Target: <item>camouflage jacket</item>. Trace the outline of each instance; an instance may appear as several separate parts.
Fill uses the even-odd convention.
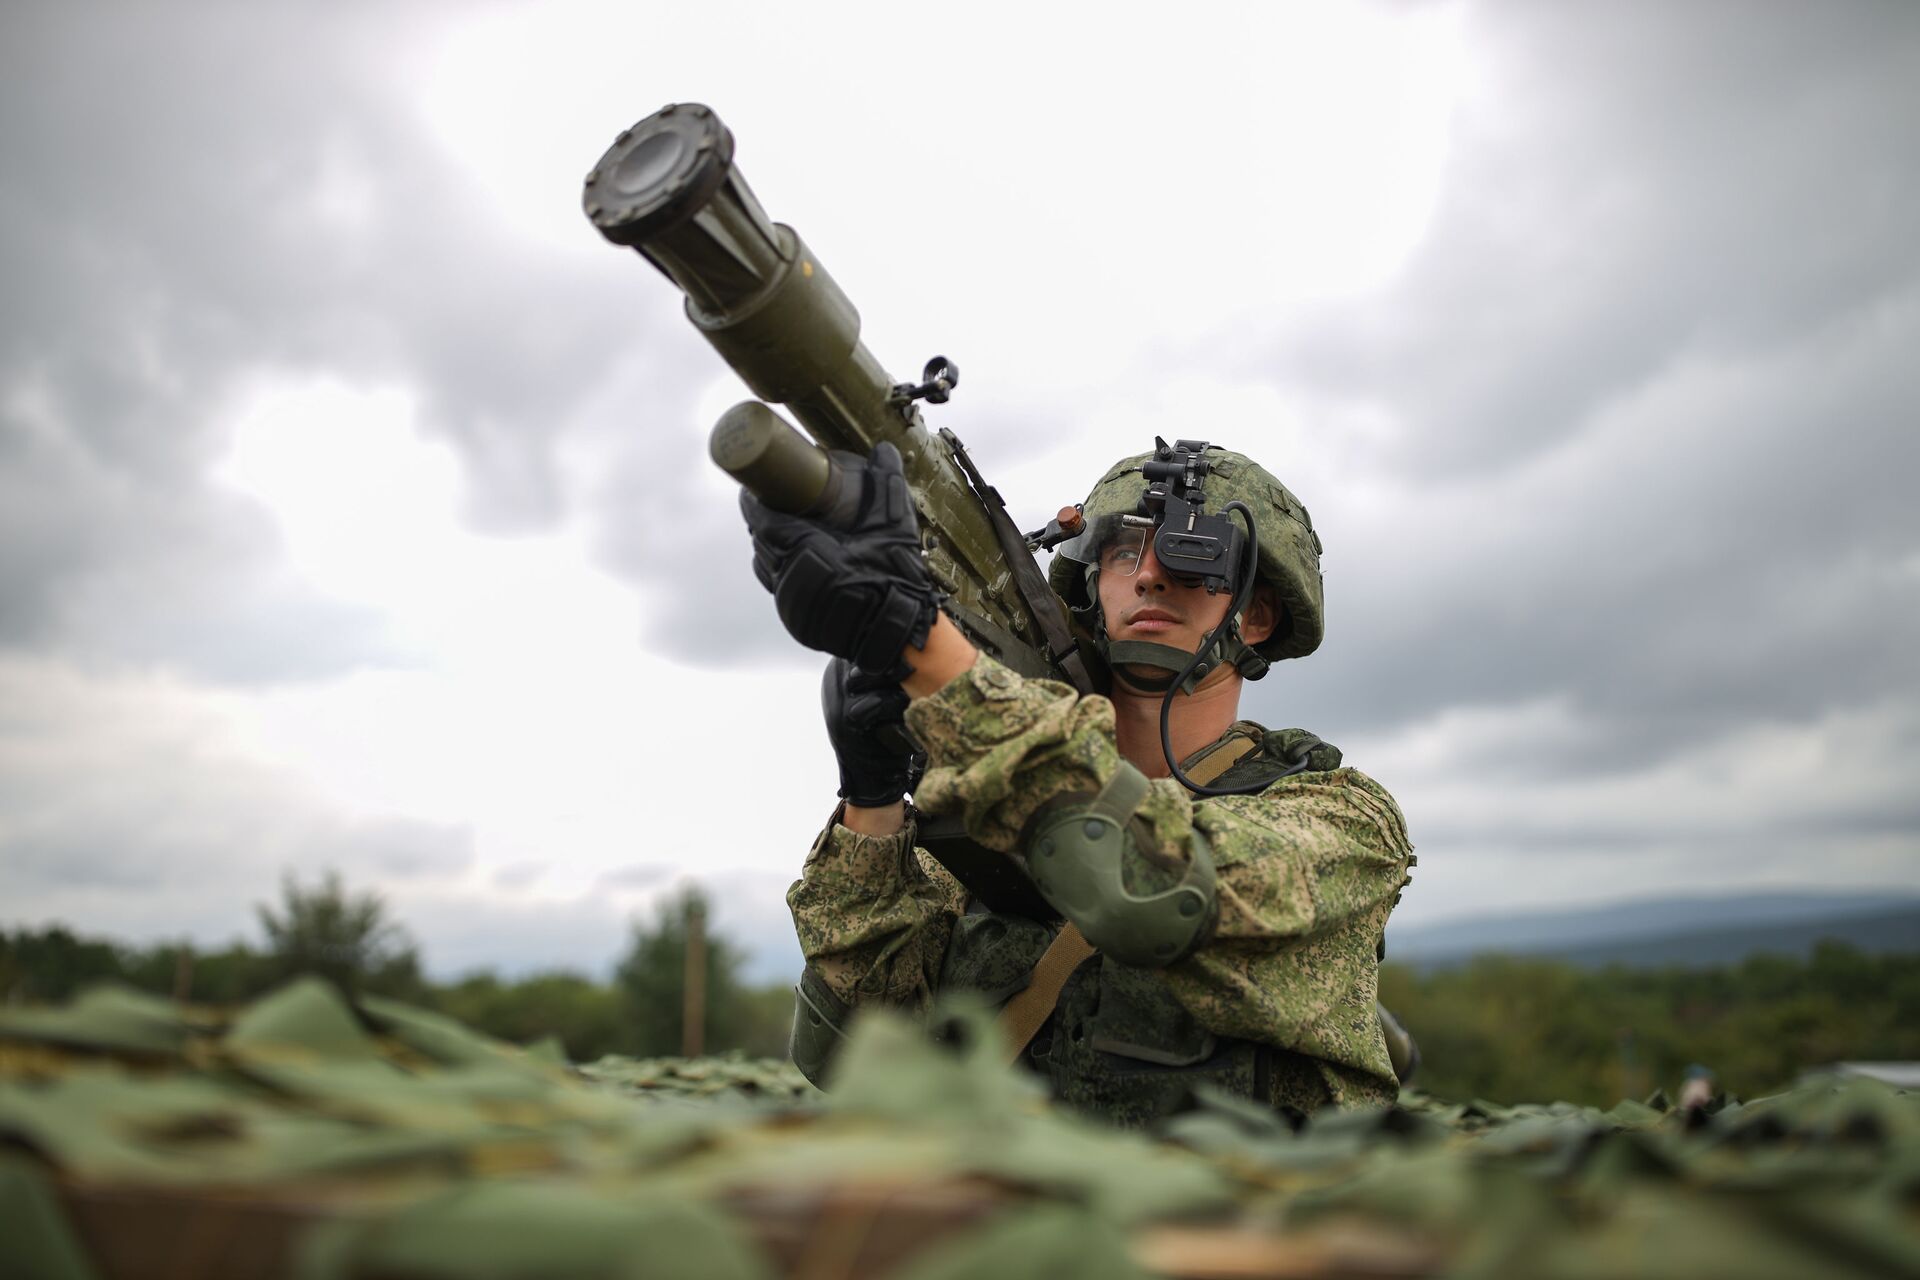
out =
[[[1195,799],[1173,779],[1156,779],[1139,811],[1155,837],[1157,861],[1177,881],[1197,827],[1211,846],[1219,878],[1219,924],[1207,945],[1166,970],[1128,969],[1104,957],[1081,967],[1056,1006],[1056,1027],[1037,1036],[1027,1061],[1054,1077],[1055,1093],[1121,1119],[1142,1119],[1171,1105],[1170,1085],[1153,1085],[1146,1100],[1115,1101],[1079,1079],[1112,1066],[1133,1078],[1150,1068],[1214,1067],[1211,1078],[1235,1092],[1298,1108],[1391,1102],[1398,1090],[1374,1009],[1383,929],[1413,860],[1402,816],[1389,793],[1328,750],[1311,771],[1280,779],[1257,794]],[[865,837],[833,822],[817,838],[787,899],[814,979],[842,1003],[924,1009],[942,985],[971,986],[1002,1003],[1021,987],[1054,928],[1011,917],[982,915],[953,876],[915,844],[913,822],[892,837]],[[908,722],[931,756],[915,802],[928,813],[961,812],[970,836],[989,847],[1019,857],[1022,830],[1034,812],[1055,796],[1097,792],[1119,764],[1112,702],[1050,681],[1023,679],[983,654],[973,669],[908,709]],[[1228,733],[1255,736],[1274,752],[1286,737],[1240,721]],[[1122,1004],[1131,1007],[1132,1026],[1116,1024]],[[1255,1047],[1259,1054],[1228,1055],[1230,1046]],[[986,960],[977,941],[991,937]]]

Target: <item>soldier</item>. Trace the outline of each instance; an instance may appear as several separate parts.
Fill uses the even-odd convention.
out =
[[[840,766],[842,803],[815,842],[788,899],[807,964],[798,991],[793,1057],[818,1084],[855,1008],[878,1005],[924,1011],[936,990],[973,989],[1001,1008],[1011,1050],[1068,1104],[1131,1125],[1178,1110],[1201,1081],[1294,1112],[1392,1101],[1399,1087],[1375,997],[1384,926],[1414,863],[1401,812],[1389,794],[1313,735],[1237,719],[1243,682],[1317,647],[1323,631],[1319,543],[1306,508],[1268,472],[1241,454],[1186,441],[1116,463],[1083,503],[1084,532],[1058,549],[1049,577],[1111,675],[1110,693],[1083,696],[1055,681],[1023,678],[979,652],[937,605],[896,451],[882,443],[868,460],[848,458],[861,500],[850,528],[832,528],[744,500],[759,575],[796,640],[834,654],[822,697]],[[1057,919],[990,912],[915,841],[921,815],[960,814],[972,839],[1025,866]],[[1210,574],[1175,573],[1163,562],[1187,554],[1167,520],[1169,492],[1216,537]],[[883,727],[902,718],[927,755],[917,787],[909,744]],[[1229,501],[1248,511],[1253,543],[1241,546]]]

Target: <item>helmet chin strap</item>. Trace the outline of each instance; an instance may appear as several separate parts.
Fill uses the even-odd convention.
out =
[[[1139,693],[1166,693],[1194,659],[1194,653],[1175,647],[1146,641],[1109,640],[1102,620],[1096,635],[1096,648],[1118,682]],[[1237,619],[1226,635],[1206,652],[1180,685],[1180,692],[1191,695],[1205,679],[1222,665],[1232,665],[1246,680],[1257,680],[1265,674],[1270,664],[1242,640]],[[1149,667],[1167,674],[1148,676],[1137,672],[1139,667]]]
[[[1173,688],[1181,673],[1187,671],[1195,654],[1175,647],[1146,641],[1107,641],[1101,645],[1101,655],[1112,671],[1115,680],[1136,692],[1162,694]],[[1179,691],[1189,694],[1215,669],[1215,663],[1203,659],[1188,676]],[[1142,667],[1154,668],[1156,675],[1146,675],[1137,670]]]

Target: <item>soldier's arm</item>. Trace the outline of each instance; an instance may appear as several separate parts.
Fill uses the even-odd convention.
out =
[[[874,1004],[918,1010],[930,1003],[955,919],[965,906],[965,893],[949,872],[916,849],[910,812],[904,801],[869,807],[844,802],[813,844],[799,879],[789,890],[788,903],[806,964],[798,987],[791,1056],[808,1078],[820,1085],[856,1008]],[[942,614],[922,648],[908,647],[903,656],[916,662],[918,672],[962,670],[973,661],[974,649]]]
[[[984,846],[1019,855],[1024,827],[1040,807],[1063,793],[1096,794],[1123,764],[1116,742],[1113,705],[1100,695],[1082,697],[1068,685],[1048,680],[1024,679],[990,657],[979,655],[945,618],[930,633],[926,650],[904,655],[915,670],[904,684],[914,701],[906,712],[909,726],[929,753],[929,768],[915,792],[915,803],[927,812],[962,812],[970,834]],[[1179,844],[1188,829],[1189,809],[1179,786],[1170,783],[1164,793],[1157,787],[1146,819],[1169,824],[1168,843]]]
[[[928,696],[971,667],[979,654],[946,614],[940,613],[931,629],[924,648],[908,647],[901,654],[913,672],[902,685],[911,698]],[[846,828],[861,835],[890,836],[900,831],[905,824],[906,808],[905,802],[898,801],[885,806],[863,807],[850,802],[844,806],[839,820]]]
[[[943,612],[937,615],[923,648],[908,646],[901,656],[913,670],[902,685],[910,697],[917,699],[935,694],[954,679],[973,667],[979,656],[978,651],[959,629],[949,616]]]
[[[1397,1087],[1376,1014],[1379,945],[1388,916],[1399,900],[1413,857],[1400,809],[1381,786],[1354,770],[1340,769],[1283,780],[1257,796],[1227,797],[1196,805],[1195,820],[1211,844],[1219,874],[1219,921],[1207,945],[1164,972],[1170,990],[1203,1026],[1219,1035],[1260,1041],[1351,1069],[1366,1086],[1354,1096],[1335,1096],[1342,1103],[1390,1100]]]
[[[930,1000],[955,916],[964,908],[964,892],[949,873],[914,848],[912,823],[903,821],[892,833],[864,834],[841,821],[830,821],[815,841],[787,898],[808,970],[836,1003],[849,1008],[871,1003],[918,1009]]]
[[[1189,936],[1176,935],[1175,922],[1139,915],[1143,930],[1183,941],[1164,961],[1136,947],[1125,925],[1111,926],[1110,943],[1093,935],[1091,922],[1066,912],[1098,947],[1124,962],[1165,968],[1177,991],[1213,1031],[1305,1047],[1324,1037],[1290,1030],[1318,1020],[1328,999],[1351,1002],[1373,1016],[1373,965],[1381,926],[1405,877],[1405,830],[1391,797],[1350,769],[1287,780],[1265,794],[1198,803],[1172,779],[1116,785],[1128,770],[1114,738],[1114,706],[1104,698],[1076,696],[1066,685],[1022,678],[985,658],[930,696],[915,700],[905,716],[932,759],[915,799],[928,812],[961,812],[974,841],[1021,857],[1038,870],[1035,846],[1048,830],[1073,835],[1077,821],[1060,828],[1056,814],[1100,813],[1095,797],[1125,793],[1127,838],[1116,859],[1127,897],[1136,900],[1192,884],[1197,859],[1212,869],[1213,919]],[[1327,949],[1365,953],[1365,963],[1341,963],[1336,995],[1328,983],[1309,996],[1300,984]],[[1285,972],[1299,1004],[1283,1007],[1253,991],[1261,976]]]

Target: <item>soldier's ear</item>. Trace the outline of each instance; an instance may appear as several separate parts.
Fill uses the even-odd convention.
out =
[[[1275,589],[1267,582],[1258,582],[1243,616],[1240,629],[1243,641],[1249,645],[1257,645],[1272,637],[1280,618],[1280,610]]]

